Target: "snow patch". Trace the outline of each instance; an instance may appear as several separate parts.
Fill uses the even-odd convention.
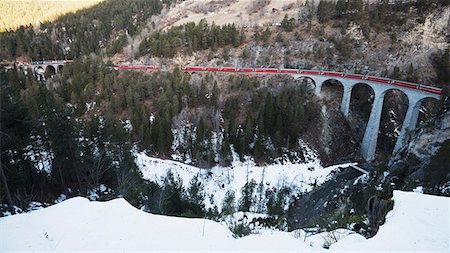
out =
[[[348,167],[351,163],[337,165],[326,167],[321,166],[320,161],[317,156],[309,149],[306,156],[306,162],[302,163],[294,163],[285,160],[281,160],[277,163],[265,166],[257,166],[253,159],[249,157],[244,157],[244,162],[240,162],[237,154],[233,154],[234,160],[231,166],[227,167],[216,166],[208,169],[200,168],[170,160],[165,160],[148,156],[143,152],[135,153],[135,161],[138,167],[143,174],[143,178],[163,186],[166,176],[170,172],[182,182],[184,188],[187,189],[192,179],[196,176],[204,187],[204,191],[208,194],[205,200],[205,204],[206,208],[212,208],[216,205],[220,211],[225,195],[229,191],[235,193],[235,199],[239,200],[242,196],[241,190],[247,182],[255,181],[257,185],[262,186],[262,192],[272,188],[280,189],[284,187],[290,187],[292,194],[310,191],[314,187],[322,184],[330,178],[332,173],[342,167]]]

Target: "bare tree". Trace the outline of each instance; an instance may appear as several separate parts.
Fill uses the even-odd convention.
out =
[[[108,171],[113,167],[111,163],[105,154],[101,154],[95,159],[93,159],[92,165],[87,168],[88,176],[89,179],[91,184],[95,187],[99,184],[104,174]]]
[[[2,164],[0,164],[0,175],[6,196],[6,200],[7,200],[10,211],[13,214],[15,214],[15,210],[14,207],[9,190],[7,183],[6,176],[4,172]]]

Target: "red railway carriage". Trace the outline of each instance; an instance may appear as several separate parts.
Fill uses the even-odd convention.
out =
[[[238,67],[237,72],[254,72],[254,69],[252,68],[239,68]]]
[[[237,68],[233,67],[222,67],[218,70],[220,71],[229,72],[234,72],[238,69]]]
[[[394,80],[390,83],[394,85],[410,88],[415,89],[419,88],[417,87],[419,86],[413,83],[406,82]]]
[[[440,95],[442,94],[442,89],[430,86],[420,85],[419,88],[420,90],[429,92]]]
[[[300,74],[315,75],[319,75],[320,73],[320,71],[308,70],[300,70],[299,72]]]
[[[298,70],[296,69],[280,69],[280,72],[283,73],[290,73],[297,74],[298,72]]]
[[[207,67],[206,66],[205,71],[219,71],[219,67]]]
[[[205,69],[202,67],[186,66],[187,67],[183,67],[182,70],[187,71],[202,71]]]
[[[366,80],[371,81],[383,83],[389,84],[390,83],[390,79],[375,77],[371,76],[369,76],[365,78]]]
[[[114,68],[117,69],[146,69],[155,70],[159,70],[159,68],[158,66],[150,65],[115,65]]]
[[[255,72],[264,73],[277,73],[279,70],[278,69],[270,68],[255,68]]]
[[[338,72],[332,72],[326,71],[322,71],[321,74],[326,76],[341,77],[343,76],[343,74]]]
[[[355,74],[344,74],[344,77],[354,79],[358,79],[362,80],[364,77],[363,75]]]

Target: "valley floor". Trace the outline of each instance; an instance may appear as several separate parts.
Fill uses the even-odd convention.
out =
[[[27,213],[0,218],[0,252],[154,252],[312,252],[449,252],[449,210],[450,198],[433,196],[412,192],[394,191],[395,208],[388,213],[385,225],[381,226],[378,235],[367,240],[361,236],[344,230],[335,231],[336,234],[345,235],[336,243],[331,245],[330,250],[323,249],[319,238],[324,239],[323,235],[304,238],[303,231],[284,232],[268,230],[236,240],[226,226],[209,220],[170,217],[146,213],[133,207],[122,198],[106,202],[93,202],[81,197],[72,198],[50,207]]]

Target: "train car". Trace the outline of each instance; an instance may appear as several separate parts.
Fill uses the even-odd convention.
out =
[[[159,70],[159,67],[158,66],[150,65],[147,65],[143,66],[143,68],[153,70]]]
[[[321,71],[321,75],[329,76],[338,77],[343,77],[343,73],[335,72],[325,71]]]
[[[377,82],[382,83],[388,84],[390,83],[390,79],[375,77],[371,76],[367,76],[365,79],[365,80]]]
[[[237,70],[237,68],[233,67],[223,67],[219,68],[219,71],[228,72],[236,72]]]
[[[355,74],[344,74],[344,77],[354,79],[360,79],[360,80],[364,79],[364,76],[363,75]]]
[[[275,73],[279,72],[279,69],[269,68],[255,68],[255,72],[264,73]]]
[[[219,67],[206,67],[205,70],[208,71],[219,71]]]
[[[433,93],[435,94],[442,95],[442,89],[435,87],[423,85],[419,85],[418,88],[420,90]]]
[[[186,66],[187,67],[183,67],[182,70],[187,71],[202,71],[205,69],[202,67]]]
[[[310,70],[299,70],[299,74],[315,75],[320,75],[320,71]]]
[[[280,73],[286,73],[297,74],[298,72],[298,70],[296,69],[280,69]]]
[[[240,72],[254,72],[254,69],[252,68],[239,68],[235,71]]]
[[[401,81],[396,80],[392,80],[391,83],[392,84],[398,86],[406,87],[408,88],[417,89],[418,87],[418,85],[417,84]]]

